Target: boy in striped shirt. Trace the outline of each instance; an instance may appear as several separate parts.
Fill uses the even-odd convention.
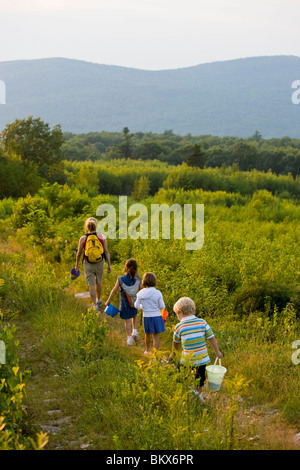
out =
[[[217,342],[211,329],[206,321],[195,316],[196,308],[193,300],[188,297],[181,297],[175,304],[173,309],[177,316],[179,322],[175,327],[173,338],[173,350],[180,350],[180,343],[182,347],[182,354],[181,361],[182,365],[188,359],[192,368],[195,369],[195,375],[197,382],[197,394],[200,398],[203,402],[202,390],[205,380],[205,365],[210,362],[206,345],[208,339],[218,358],[222,358],[222,354],[219,350]],[[170,361],[173,357],[173,353],[169,357]]]

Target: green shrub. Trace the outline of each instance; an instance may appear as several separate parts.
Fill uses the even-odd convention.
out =
[[[16,349],[18,342],[14,339],[16,330],[15,326],[8,324],[4,324],[0,319],[0,340],[5,346],[5,361],[0,363],[0,450],[12,450],[41,449],[47,444],[47,436],[42,433],[39,434],[36,441],[29,436],[24,435],[22,427],[24,412],[23,402],[25,391],[25,377],[29,375],[30,371],[21,372]]]

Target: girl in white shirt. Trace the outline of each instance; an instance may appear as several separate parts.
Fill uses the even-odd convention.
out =
[[[158,351],[159,343],[159,334],[165,331],[165,325],[160,310],[165,309],[165,305],[162,294],[160,291],[155,288],[156,282],[157,280],[155,275],[150,272],[146,272],[143,277],[142,282],[143,289],[138,292],[136,301],[134,305],[138,309],[143,309],[143,323],[145,335],[145,343],[146,349],[144,354],[148,356],[151,352],[151,334],[153,338],[153,348]]]

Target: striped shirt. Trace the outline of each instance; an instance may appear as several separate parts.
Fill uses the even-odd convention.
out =
[[[206,345],[206,340],[215,337],[210,327],[206,321],[197,317],[194,315],[190,315],[183,318],[175,327],[173,341],[182,345],[182,363],[188,355],[190,358],[191,364],[195,366],[198,365],[207,364],[210,360]]]

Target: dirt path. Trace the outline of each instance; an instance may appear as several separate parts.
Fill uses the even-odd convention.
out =
[[[80,416],[80,412],[76,410],[73,403],[66,403],[66,390],[64,386],[64,378],[51,372],[48,366],[49,357],[42,340],[38,335],[29,319],[21,315],[16,315],[12,322],[16,327],[15,339],[20,341],[18,352],[21,370],[31,370],[30,374],[26,379],[26,395],[24,402],[26,411],[24,423],[26,430],[31,433],[45,432],[48,436],[48,443],[44,449],[51,450],[86,450],[93,444],[88,441],[87,436],[81,434],[76,423]],[[107,316],[102,307],[100,314],[100,318],[106,317],[108,326],[113,325],[114,344],[124,352],[133,360],[143,357],[144,345],[142,339],[132,347],[126,347],[126,339],[123,321]],[[83,299],[83,305],[88,306],[90,299]]]
[[[25,430],[27,427],[30,433],[38,433],[42,431],[48,435],[48,443],[45,448],[49,450],[68,449],[80,449],[83,443],[76,434],[76,430],[73,419],[65,407],[65,400],[61,381],[61,377],[50,374],[47,362],[47,353],[44,349],[43,343],[34,330],[29,320],[22,317],[14,318],[14,323],[17,328],[15,337],[20,341],[19,354],[20,366],[23,371],[27,369],[31,371],[30,376],[26,378],[26,395],[24,402],[26,411],[25,418]],[[70,436],[74,436],[71,441]]]

